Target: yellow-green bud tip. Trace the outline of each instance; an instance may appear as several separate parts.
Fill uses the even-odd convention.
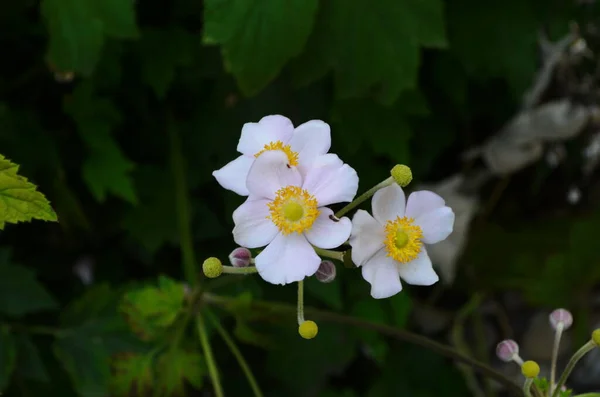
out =
[[[399,164],[393,167],[390,173],[396,183],[402,187],[406,187],[412,180],[412,174],[411,170],[408,166]]]
[[[592,341],[597,345],[595,346],[600,347],[600,329],[597,329],[592,332]]]
[[[318,332],[318,327],[317,325],[314,321],[308,320],[300,324],[299,327],[298,331],[302,338],[306,339],[310,339],[315,338]]]
[[[218,277],[222,274],[223,270],[223,266],[220,260],[214,257],[210,257],[204,261],[202,266],[203,272],[208,278],[214,278]]]
[[[540,368],[538,364],[534,361],[528,361],[524,362],[521,368],[522,372],[523,375],[527,378],[533,378],[537,377],[540,371]]]

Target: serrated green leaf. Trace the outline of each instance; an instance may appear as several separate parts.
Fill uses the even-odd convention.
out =
[[[41,283],[38,282],[33,271],[25,267],[8,262],[8,251],[3,254],[3,260],[0,260],[0,312],[15,317],[38,311],[56,309],[58,304]]]
[[[200,354],[179,349],[173,349],[166,351],[157,361],[158,385],[168,395],[176,394],[180,395],[183,391],[184,383],[186,381],[196,389],[202,388],[203,382],[203,378],[206,373],[206,368],[203,360]]]
[[[8,328],[0,327],[0,392],[4,391],[7,387],[10,381],[15,366],[17,349],[15,340],[13,335]]]
[[[112,378],[112,388],[117,395],[124,396],[143,396],[148,394],[154,384],[153,359],[153,355],[145,355],[132,354],[119,357],[113,360],[113,364],[114,374]]]
[[[335,0],[322,3],[317,24],[309,40],[306,51],[300,56],[294,69],[296,82],[307,83],[324,74],[323,63],[334,70],[337,95],[343,99],[354,98],[370,93],[375,89],[378,99],[387,105],[393,103],[402,91],[416,87],[420,60],[420,46],[433,47],[442,47],[446,46],[445,27],[443,21],[443,6],[441,0],[405,0],[401,1],[391,0],[380,1],[375,3],[349,2],[342,0]]]
[[[36,186],[23,177],[17,174],[19,166],[0,155],[0,231],[4,228],[5,223],[9,223],[28,222],[34,219],[49,221],[57,221],[57,217],[49,202],[42,193],[36,190]]]
[[[99,59],[105,36],[120,38],[135,38],[138,34],[135,21],[134,2],[114,0],[43,0],[41,6],[42,15],[46,22],[50,37],[48,51],[48,57],[55,69],[62,71],[70,71],[90,75]]]
[[[183,284],[174,281],[162,275],[159,279],[158,287],[148,286],[129,291],[124,297],[120,308],[127,318],[134,331],[140,335],[143,339],[153,339],[167,328],[172,325],[178,315],[179,315],[184,303],[185,291]]]
[[[230,0],[206,0],[205,5],[204,24],[204,43],[221,43],[225,66],[235,76],[242,91],[248,95],[256,94],[278,75],[280,70],[289,59],[298,55],[302,50],[311,31],[318,4],[317,0],[273,0],[268,2],[260,1]]]
[[[38,348],[34,344],[29,336],[22,334],[16,336],[17,346],[17,359],[16,370],[21,378],[31,380],[42,382],[49,382],[49,376],[39,352]]]

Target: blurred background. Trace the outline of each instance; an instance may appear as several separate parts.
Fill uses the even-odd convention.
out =
[[[458,215],[453,236],[429,251],[442,278],[434,288],[410,287],[389,300],[374,301],[359,271],[337,263],[337,279],[328,285],[307,279],[306,305],[421,334],[451,345],[521,382],[518,366],[502,363],[494,355],[495,344],[508,336],[519,341],[523,358],[538,360],[544,372],[550,359],[553,334],[546,316],[555,307],[569,308],[575,320],[560,357],[562,362],[600,326],[600,182],[600,139],[599,94],[600,6],[595,0],[382,0],[374,2],[331,0],[207,0],[203,1],[25,0],[0,4],[0,153],[21,166],[19,171],[49,197],[60,223],[35,222],[6,226],[0,233],[0,387],[7,396],[36,396],[52,393],[68,396],[213,396],[206,361],[193,327],[178,327],[178,311],[189,296],[181,283],[195,277],[184,272],[182,262],[199,264],[210,255],[225,261],[233,248],[231,213],[244,199],[219,187],[211,173],[233,159],[242,125],[270,114],[284,114],[297,125],[314,118],[331,124],[334,152],[358,171],[361,192],[386,178],[395,163],[409,164],[415,177],[408,190],[428,188],[441,194]],[[505,388],[431,351],[366,328],[321,321],[318,337],[308,342],[298,336],[293,310],[288,316],[251,310],[252,301],[280,302],[295,307],[295,286],[269,286],[257,277],[228,276],[205,283],[218,294],[238,303],[225,309],[212,308],[208,333],[227,397],[252,394],[225,334],[240,348],[265,396],[506,396]],[[600,357],[591,355],[577,370],[568,385],[580,393],[600,388]],[[135,315],[160,311],[160,319]]]

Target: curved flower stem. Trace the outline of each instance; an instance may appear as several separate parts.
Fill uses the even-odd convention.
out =
[[[523,392],[525,396],[526,397],[532,397],[531,390],[531,388],[533,384],[533,378],[527,378],[525,382],[523,388]]]
[[[216,397],[224,397],[224,393],[222,387],[218,370],[212,351],[207,333],[205,324],[201,314],[197,314],[196,318],[197,324],[197,328],[208,369],[211,380],[215,393]]]
[[[304,314],[304,289],[303,280],[302,280],[297,283],[298,284],[297,303],[297,317],[298,325],[300,325],[305,321]]]
[[[169,122],[167,126],[170,144],[170,156],[171,170],[173,175],[175,187],[176,205],[179,233],[184,275],[187,282],[192,287],[196,285],[198,280],[198,273],[196,269],[196,261],[193,246],[191,227],[190,205],[185,172],[184,157],[181,148],[180,137],[173,122]]]
[[[556,329],[553,347],[551,359],[550,385],[550,389],[551,391],[555,384],[555,378],[557,362],[560,343],[561,338],[564,326],[564,323],[559,323]]]
[[[244,275],[257,273],[258,271],[255,266],[241,267],[227,266],[223,266],[223,273],[230,274],[244,274]]]
[[[248,381],[253,392],[256,397],[264,397],[257,382],[249,366],[244,357],[237,346],[234,341],[229,334],[220,324],[213,315],[209,313],[209,317],[213,325],[224,341],[227,345],[238,362]]]
[[[512,394],[522,396],[522,389],[510,379],[503,374],[488,366],[447,346],[430,339],[407,331],[383,324],[368,321],[350,316],[324,311],[304,308],[311,317],[325,321],[354,326],[375,331],[391,337],[424,347],[437,353],[456,360],[471,366],[476,370],[486,376],[506,386]],[[254,301],[249,304],[249,308],[266,314],[277,315],[291,315],[295,314],[297,309],[293,306],[285,304],[275,303],[260,301]],[[205,303],[231,310],[235,310],[237,299],[233,298],[206,293],[203,299]]]
[[[553,392],[552,397],[558,397],[561,389],[570,375],[576,365],[580,359],[584,357],[587,353],[594,349],[596,346],[594,342],[590,340],[579,349],[572,357],[568,363],[564,371],[559,379]]]
[[[318,248],[319,247],[313,247],[315,251],[318,255],[338,260],[343,262],[344,252],[330,250]]]
[[[394,181],[393,177],[390,177],[378,184],[373,187],[348,204],[335,214],[338,219],[365,201],[373,195],[378,190],[387,186],[391,185]]]

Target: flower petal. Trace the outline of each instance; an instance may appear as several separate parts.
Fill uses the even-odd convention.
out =
[[[302,280],[306,277],[314,274],[318,270],[321,260],[303,234],[293,233],[288,235],[284,235],[280,233],[275,238],[255,259],[256,267],[261,277],[269,283],[282,285]]]
[[[249,156],[253,156],[264,148],[264,146],[272,142],[281,141],[287,145],[293,135],[294,129],[292,122],[286,117],[279,115],[264,116],[258,123],[246,123],[242,128],[241,136],[237,148],[238,152]]]
[[[406,206],[406,211],[405,216],[415,219],[423,214],[445,206],[445,202],[443,198],[437,194],[426,190],[413,192],[409,195]]]
[[[433,284],[439,281],[439,277],[434,270],[430,259],[425,248],[423,247],[417,258],[410,262],[404,264],[400,263],[398,265],[397,270],[403,280],[410,284],[428,286]]]
[[[319,207],[326,206],[335,203],[352,201],[358,189],[358,176],[355,170],[348,165],[343,163],[336,154],[325,154],[317,158],[313,163],[312,167],[308,170],[302,187],[316,197]]]
[[[246,181],[249,170],[255,159],[252,157],[242,155],[230,162],[220,169],[213,172],[212,174],[221,186],[238,194],[244,196],[248,196],[249,192],[246,186]]]
[[[455,219],[455,215],[453,211],[450,207],[445,206],[423,214],[415,219],[415,224],[419,226],[422,229],[423,235],[422,241],[428,244],[434,244],[447,238],[452,233]]]
[[[312,120],[300,125],[296,128],[290,141],[291,149],[299,154],[299,170],[305,175],[308,170],[317,157],[325,154],[329,151],[331,144],[331,137],[330,126],[326,123],[320,120]]]
[[[305,232],[305,236],[312,245],[325,249],[329,249],[338,247],[344,243],[350,236],[352,224],[349,218],[343,217],[340,219],[333,217],[333,211],[330,209],[325,207],[319,209],[320,213],[310,229]]]
[[[361,266],[381,249],[384,247],[385,234],[384,227],[378,222],[365,210],[358,210],[355,214],[352,220],[352,230],[350,240],[352,260],[357,266]]]
[[[394,183],[392,185],[382,188],[375,193],[372,200],[372,210],[374,218],[383,225],[389,220],[394,220],[399,216],[403,218],[405,210],[405,195],[401,187],[398,184]]]
[[[274,199],[276,191],[283,187],[292,185],[295,186],[301,186],[302,179],[297,167],[289,167],[287,155],[281,151],[277,150],[275,151],[268,151],[262,154],[255,160],[248,173],[246,184],[250,195],[262,198]]]
[[[400,292],[402,288],[397,268],[397,263],[391,258],[386,256],[386,250],[382,249],[369,260],[365,264],[362,268],[362,275],[365,280],[371,284],[371,296],[376,299],[381,299],[390,297]]]
[[[279,231],[277,227],[267,216],[269,216],[268,200],[264,199],[251,199],[249,198],[233,212],[233,218],[235,226],[233,230],[234,241],[239,245],[248,248],[256,248],[265,246],[273,240]]]

